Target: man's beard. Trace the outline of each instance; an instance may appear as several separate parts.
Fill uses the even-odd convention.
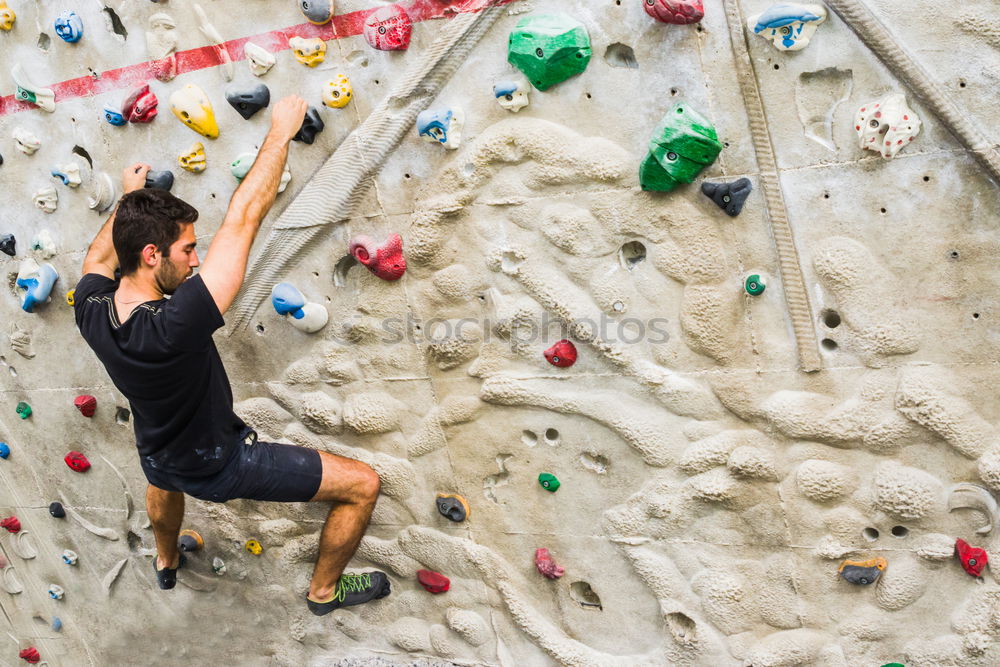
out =
[[[159,266],[155,274],[155,278],[159,289],[164,295],[172,295],[177,288],[183,283],[187,276],[181,275],[174,265],[168,258],[164,258],[164,262]]]

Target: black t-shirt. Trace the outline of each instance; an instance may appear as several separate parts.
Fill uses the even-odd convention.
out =
[[[226,372],[212,338],[213,332],[224,325],[224,320],[201,277],[196,275],[182,283],[171,298],[141,303],[124,323],[119,323],[113,297],[119,283],[100,275],[89,273],[77,284],[74,297],[76,321],[82,335],[104,365],[113,382],[130,401],[138,450],[144,466],[169,473],[191,476],[207,476],[221,469],[247,426],[232,410],[233,396]]]

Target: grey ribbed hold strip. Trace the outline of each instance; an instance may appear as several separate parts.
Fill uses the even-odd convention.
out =
[[[783,290],[796,342],[800,369],[807,372],[820,370],[822,366],[810,304],[780,184],[776,159],[767,126],[767,122],[754,67],[750,57],[738,0],[725,0],[726,12],[738,80],[749,121],[752,141],[758,162],[760,186],[763,193],[772,236],[777,251]]]

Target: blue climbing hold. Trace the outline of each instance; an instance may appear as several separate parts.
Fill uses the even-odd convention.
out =
[[[56,270],[51,264],[46,263],[38,267],[37,271],[33,271],[26,277],[16,279],[16,286],[25,290],[23,297],[22,308],[25,312],[32,313],[34,306],[40,303],[45,303],[48,299],[54,283],[58,277]]]
[[[120,110],[109,104],[104,106],[103,111],[105,120],[110,124],[116,126],[122,126],[126,124],[127,120],[121,112]]]
[[[58,617],[53,617],[51,625],[53,631],[60,632],[63,625],[61,619]]]
[[[6,442],[0,442],[0,458],[4,459],[8,459],[10,455],[10,448]]]
[[[272,304],[278,314],[283,315],[291,314],[295,319],[301,319],[304,315],[302,308],[306,305],[306,300],[304,296],[296,287],[289,283],[285,282],[277,285],[272,289]]]
[[[72,11],[66,11],[56,18],[54,24],[54,28],[57,35],[66,42],[71,43],[75,43],[79,41],[83,35],[84,29],[82,21],[78,15]]]

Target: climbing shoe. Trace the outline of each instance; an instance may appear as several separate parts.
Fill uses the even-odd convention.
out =
[[[343,574],[338,581],[334,594],[327,601],[315,601],[307,595],[306,599],[308,608],[314,615],[321,616],[327,614],[339,608],[361,604],[388,596],[390,592],[390,581],[385,573],[377,571],[356,574]]]
[[[158,569],[157,564],[158,558],[154,555],[153,564],[154,570],[159,588],[163,590],[168,590],[174,588],[176,584],[177,571],[185,565],[186,561],[186,555],[180,553],[179,563],[177,568],[170,568]]]

